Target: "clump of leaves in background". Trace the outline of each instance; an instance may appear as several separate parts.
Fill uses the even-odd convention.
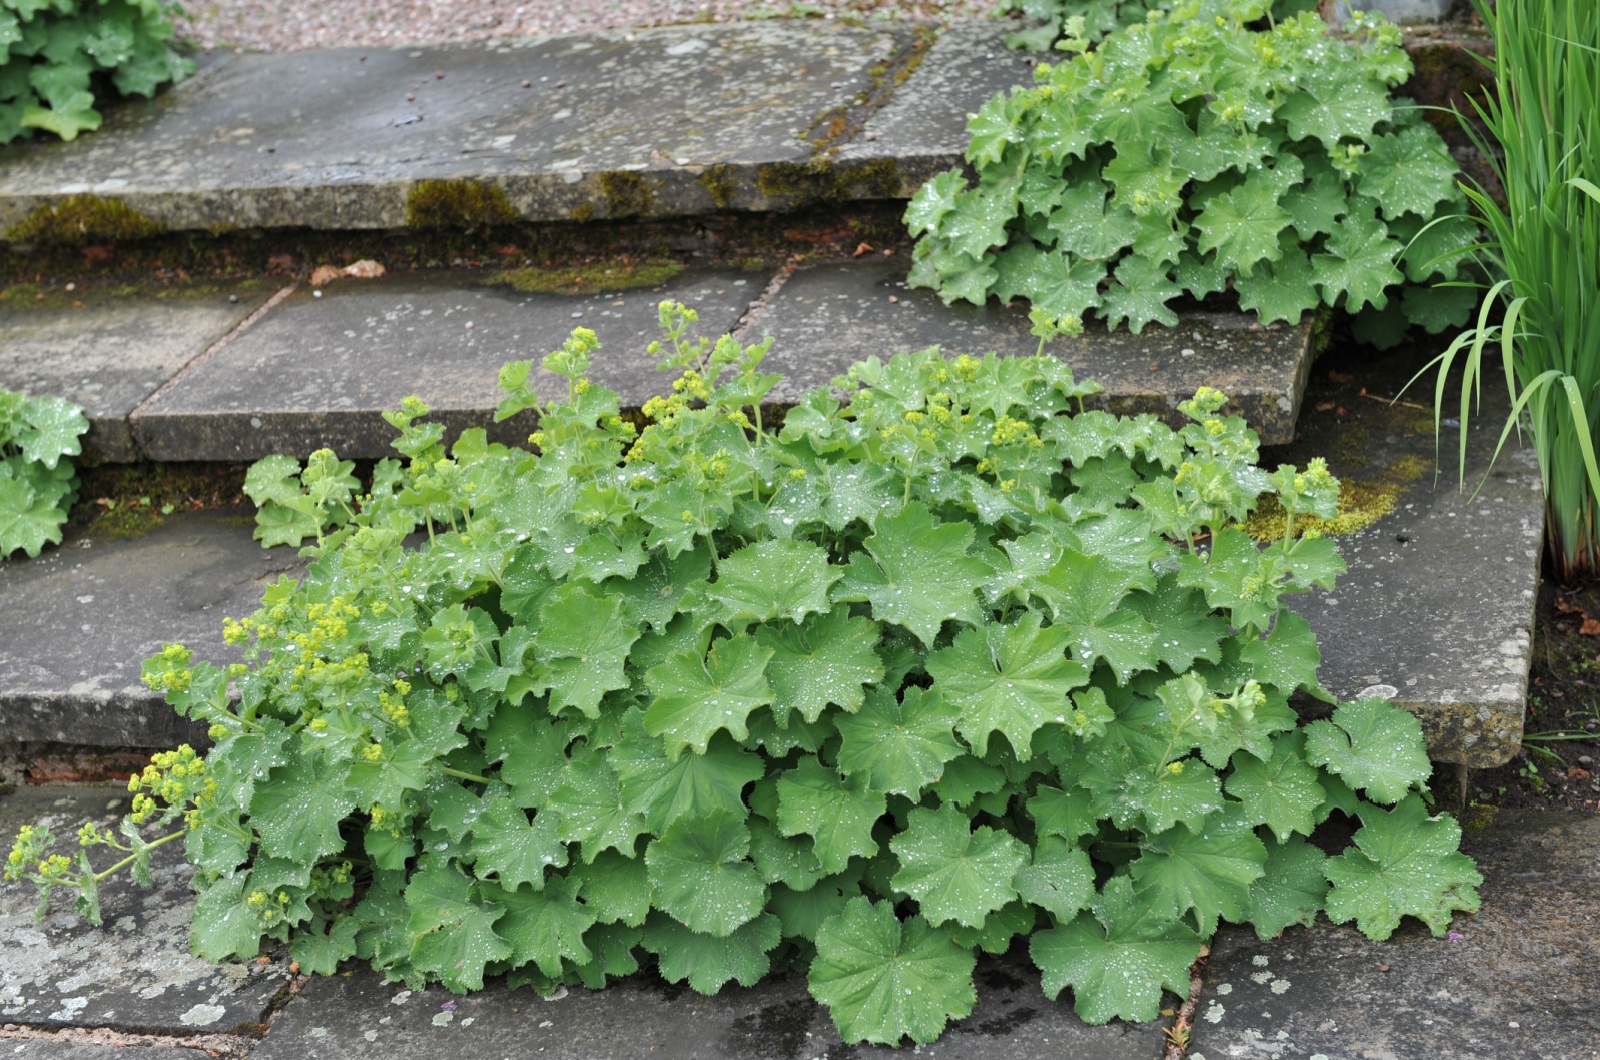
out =
[[[370,503],[374,494],[391,493],[400,480],[400,463],[390,458],[378,462],[373,474],[372,493],[361,495],[353,461],[339,459],[330,449],[320,449],[310,455],[303,468],[296,457],[274,454],[255,462],[247,471],[243,491],[257,507],[254,536],[267,549],[276,545],[300,546],[306,539],[322,540],[328,530],[346,525],[355,518],[363,503]]]
[[[117,94],[151,96],[161,84],[182,79],[194,71],[194,64],[171,49],[171,4],[164,0],[0,0],[0,143],[5,143],[38,128],[72,141],[82,131],[97,129],[102,119],[95,103],[113,89]]]
[[[61,543],[63,525],[77,496],[78,482],[72,463],[63,458],[81,454],[80,436],[90,427],[80,407],[58,397],[31,397],[0,389],[0,560],[19,550],[35,558],[46,543]]]
[[[1110,33],[1146,21],[1152,11],[1165,13],[1173,7],[1173,0],[1001,0],[996,13],[1002,15],[1015,12],[1039,24],[1009,35],[1006,42],[1012,47],[1032,51],[1044,51],[1055,47],[1064,50],[1075,50],[1098,41]],[[1280,19],[1317,10],[1318,0],[1272,0],[1270,11],[1273,18]]]
[[[1255,29],[1267,0],[1181,0],[1171,11],[1108,36],[1097,48],[1036,71],[1039,84],[994,97],[970,122],[967,158],[979,175],[975,188],[959,169],[937,175],[921,188],[905,214],[917,243],[911,283],[938,289],[946,301],[1024,298],[1055,315],[1096,313],[1110,327],[1177,323],[1169,303],[1185,293],[1199,299],[1229,289],[1264,322],[1298,319],[1317,305],[1377,313],[1398,305],[1405,316],[1435,332],[1465,321],[1475,299],[1460,289],[1399,288],[1399,284],[1453,279],[1477,229],[1461,213],[1456,163],[1416,107],[1389,97],[1412,70],[1396,29],[1377,17],[1352,22],[1354,36],[1338,39],[1311,13]]]
[[[539,407],[538,454],[502,447],[469,430],[448,450],[414,398],[397,415],[402,481],[324,538],[303,581],[272,585],[254,617],[225,627],[250,661],[219,668],[172,644],[144,665],[144,680],[216,741],[202,762],[179,753],[135,780],[134,826],[177,822],[197,874],[193,948],[207,958],[254,955],[264,939],[285,940],[304,970],[329,973],[354,956],[403,981],[471,991],[496,974],[544,992],[635,973],[652,955],[660,975],[708,993],[788,968],[803,974],[848,1041],[930,1041],[973,1009],[975,953],[1028,946],[1051,998],[1069,988],[1085,1020],[1155,1019],[1163,989],[1186,991],[1191,963],[1222,920],[1250,923],[1265,938],[1326,911],[1381,939],[1409,914],[1442,931],[1453,910],[1477,908],[1477,875],[1449,818],[1429,816],[1421,792],[1430,770],[1416,719],[1378,699],[1349,703],[1302,730],[1287,697],[1319,689],[1313,633],[1279,598],[1331,582],[1344,568],[1331,541],[1293,532],[1297,517],[1332,514],[1338,486],[1323,466],[1259,470],[1255,437],[1211,389],[1184,403],[1188,427],[1080,409],[1094,388],[1052,358],[944,358],[935,350],[866,361],[801,399],[774,433],[759,411],[779,377],[760,371],[766,347],[686,339],[692,312],[666,304],[666,363],[684,372],[639,431],[586,375],[596,336],[580,328],[542,367],[566,382],[566,399],[540,405],[531,361],[504,367],[502,417]],[[35,832],[21,838],[7,872],[47,887],[95,886],[100,874],[64,859]],[[1268,493],[1288,512],[1285,538],[1262,550],[1232,525]],[[1330,859],[1304,838],[1334,812],[1361,818],[1352,848]],[[1042,339],[1077,327],[1036,315]],[[401,543],[419,525],[429,537],[414,551]]]

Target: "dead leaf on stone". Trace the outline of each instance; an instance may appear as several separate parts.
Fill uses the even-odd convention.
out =
[[[1569,779],[1578,780],[1587,780],[1592,778],[1593,774],[1589,771],[1577,766],[1573,766],[1566,769],[1566,775]]]
[[[1584,614],[1583,608],[1566,600],[1557,597],[1553,603],[1557,611],[1563,614]]]
[[[344,270],[340,267],[329,264],[319,266],[312,272],[309,282],[314,287],[320,287],[340,278],[344,275]]]
[[[373,259],[363,259],[345,267],[343,272],[346,276],[359,279],[371,279],[380,278],[386,275],[386,267]]]
[[[868,243],[863,241],[859,243],[851,257],[858,258],[873,251],[875,249]]]
[[[1600,636],[1600,620],[1586,616],[1579,630],[1580,635],[1593,636]]]

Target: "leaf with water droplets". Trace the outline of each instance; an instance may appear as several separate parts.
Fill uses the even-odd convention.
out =
[[[1043,974],[1043,991],[1052,1001],[1069,985],[1073,990],[1075,1012],[1087,1023],[1099,1026],[1117,1017],[1134,1023],[1156,1020],[1163,988],[1183,997],[1189,993],[1189,967],[1199,955],[1202,939],[1187,923],[1136,897],[1130,880],[1120,875],[1108,880],[1093,907],[1066,924],[1034,933],[1030,946],[1031,957]]]
[[[1476,912],[1481,902],[1475,888],[1484,882],[1470,858],[1459,852],[1460,825],[1448,815],[1429,816],[1420,795],[1406,796],[1392,811],[1364,804],[1359,811],[1363,827],[1355,833],[1353,848],[1327,862],[1323,871],[1333,886],[1326,899],[1327,916],[1337,924],[1353,920],[1366,936],[1379,942],[1388,938],[1407,914],[1423,921],[1436,937],[1444,934],[1455,911]]]
[[[475,875],[484,880],[491,873],[505,887],[514,889],[523,883],[529,883],[535,891],[543,889],[545,869],[565,867],[568,855],[565,844],[557,836],[558,814],[552,810],[539,811],[531,824],[525,812],[506,798],[490,799],[474,824],[472,832],[472,851]]]
[[[738,816],[718,811],[699,819],[681,818],[646,850],[645,859],[656,895],[655,905],[692,929],[722,938],[759,915],[765,905],[767,890],[755,867],[747,859],[750,841],[749,829]]]
[[[1203,831],[1195,831],[1182,824],[1141,842],[1142,854],[1129,866],[1141,900],[1174,918],[1192,910],[1204,938],[1215,933],[1219,917],[1240,923],[1248,918],[1250,907],[1250,885],[1264,874],[1267,850],[1243,816],[1235,810],[1209,818]]]
[[[829,565],[826,551],[812,542],[773,539],[747,546],[717,562],[717,579],[707,590],[708,597],[721,605],[719,620],[731,627],[739,620],[769,621],[782,618],[798,624],[809,614],[830,611],[829,590],[844,572]]]
[[[987,914],[1003,907],[1018,895],[1011,881],[1029,859],[1027,848],[1011,835],[982,825],[974,830],[967,815],[948,805],[938,810],[912,809],[905,830],[889,841],[902,866],[890,881],[895,890],[918,899],[920,913],[935,925],[952,920],[968,927],[982,927]]]
[[[1265,762],[1244,750],[1234,755],[1233,768],[1226,781],[1227,793],[1240,801],[1245,820],[1253,825],[1267,824],[1281,843],[1296,834],[1309,835],[1315,826],[1317,812],[1326,800],[1328,794],[1318,779],[1318,771],[1307,764],[1304,755],[1304,735],[1300,732],[1291,732],[1272,739],[1270,760]]]
[[[952,732],[961,712],[946,701],[937,688],[930,691],[912,686],[905,689],[901,701],[889,690],[874,690],[857,714],[840,716],[836,723],[842,739],[837,763],[846,776],[859,777],[871,791],[902,794],[914,799],[943,775],[947,763],[966,752]]]
[[[554,876],[544,888],[504,888],[487,884],[483,887],[485,898],[505,908],[505,914],[495,925],[496,932],[511,945],[510,964],[516,967],[531,962],[545,975],[555,979],[562,975],[565,961],[575,965],[585,965],[594,957],[582,937],[596,921],[595,915],[577,900],[580,880]]]
[[[835,873],[843,870],[854,854],[869,857],[877,853],[879,847],[872,837],[873,826],[885,812],[887,804],[884,794],[870,790],[858,779],[843,780],[836,770],[826,767],[814,756],[805,756],[777,781],[779,803],[777,823],[782,834],[788,836],[807,834],[813,837],[815,852],[825,872]]]
[[[723,938],[698,932],[656,911],[646,924],[641,943],[646,950],[657,955],[659,973],[669,982],[675,983],[687,980],[691,988],[702,994],[716,994],[728,981],[736,981],[743,986],[754,986],[771,968],[767,954],[781,942],[781,929],[777,917],[763,913]]]
[[[1322,907],[1330,886],[1323,872],[1327,859],[1323,853],[1299,836],[1291,836],[1281,843],[1269,843],[1264,876],[1251,885],[1250,894],[1251,904],[1250,921],[1260,939],[1272,939],[1293,923],[1311,927]]]
[[[1424,748],[1420,724],[1414,716],[1382,699],[1370,697],[1336,707],[1331,719],[1319,720],[1306,727],[1306,757],[1311,764],[1323,766],[1376,802],[1396,803],[1414,788],[1425,791],[1432,769]]]
[[[785,622],[774,626],[760,626],[753,632],[757,642],[772,652],[765,671],[773,690],[772,713],[779,726],[787,726],[790,713],[796,711],[809,723],[817,722],[830,702],[850,713],[860,708],[868,686],[881,680],[884,675],[883,664],[875,649],[878,638],[878,626],[868,619],[850,616],[847,609],[840,608],[810,617],[800,626]]]
[[[896,1046],[904,1036],[922,1044],[935,1041],[951,1018],[960,1019],[970,1014],[977,998],[971,976],[976,962],[970,949],[962,947],[917,915],[900,922],[890,902],[874,903],[863,896],[851,899],[842,912],[824,922],[817,934],[817,952],[808,975],[810,993],[827,1008],[842,1038],[848,1043],[873,1042]]]
[[[967,554],[975,535],[972,524],[964,522],[938,524],[923,504],[913,502],[897,515],[878,519],[876,532],[863,543],[868,556],[858,552],[852,555],[848,575],[835,589],[834,596],[837,601],[870,601],[875,619],[898,624],[912,631],[924,645],[931,647],[944,621],[953,620],[976,626],[984,621],[975,590],[992,574],[986,562]]]
[[[1043,627],[1040,614],[1028,611],[1016,622],[1004,625],[992,622],[958,633],[951,646],[929,655],[926,665],[936,690],[960,712],[959,731],[979,756],[987,754],[989,736],[996,731],[1004,735],[1019,758],[1028,760],[1033,733],[1048,722],[1064,723],[1072,709],[1068,696],[1072,689],[1088,684],[1089,672],[1082,664],[1065,656],[1074,633],[1064,626]]]
[[[748,735],[746,720],[752,710],[772,702],[773,694],[763,672],[773,653],[746,634],[714,641],[703,658],[698,651],[676,653],[646,673],[646,682],[655,698],[644,714],[644,729],[652,736],[663,736],[668,753],[675,756],[687,747],[703,755],[714,732],[725,729],[740,741]]]

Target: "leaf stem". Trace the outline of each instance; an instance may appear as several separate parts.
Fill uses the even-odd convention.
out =
[[[97,882],[105,879],[122,868],[133,862],[139,857],[139,853],[133,853],[103,871],[94,874],[93,879]],[[186,830],[180,829],[179,831],[168,834],[148,844],[143,848],[145,852],[160,846],[186,834]]]
[[[462,771],[447,767],[441,766],[440,769],[444,774],[461,779],[486,784],[492,783],[491,779],[483,776]]]

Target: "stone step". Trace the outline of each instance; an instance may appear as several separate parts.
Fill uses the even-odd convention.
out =
[[[1522,730],[1543,518],[1538,478],[1526,449],[1510,449],[1473,502],[1457,490],[1452,430],[1436,468],[1430,413],[1373,400],[1371,394],[1393,395],[1419,363],[1402,355],[1362,367],[1361,384],[1332,372],[1314,375],[1301,439],[1291,446],[1267,450],[1264,458],[1299,462],[1325,453],[1371,523],[1339,540],[1350,568],[1334,590],[1288,598],[1317,632],[1323,655],[1320,679],[1343,699],[1376,689],[1420,716],[1433,758],[1477,768],[1503,764],[1517,751]],[[221,618],[248,615],[269,580],[301,569],[292,549],[261,550],[251,539],[248,520],[213,513],[171,516],[163,528],[137,540],[109,541],[78,533],[37,559],[0,562],[0,730],[13,739],[49,740],[97,746],[160,747],[197,735],[136,680],[140,661],[167,641],[184,641],[201,657],[224,663],[238,657],[221,643]],[[1491,391],[1469,437],[1468,482],[1478,482],[1499,427]],[[735,312],[707,285],[707,309]],[[465,321],[453,314],[449,326],[465,332]],[[649,372],[642,362],[616,371]],[[631,311],[602,302],[613,314]],[[1378,517],[1385,499],[1394,509]]]
[[[322,230],[464,227],[503,223],[680,217],[726,211],[773,211],[819,202],[907,198],[928,176],[964,162],[966,119],[997,92],[1032,81],[1035,57],[1009,50],[1003,41],[1017,23],[994,18],[956,24],[936,39],[933,26],[903,22],[878,26],[779,19],[716,25],[689,25],[412,48],[355,48],[268,54],[206,53],[199,73],[153,100],[109,106],[101,129],[69,143],[42,139],[0,148],[0,235],[12,243],[119,238],[156,232],[306,227]],[[1407,40],[1420,72],[1403,90],[1425,105],[1449,106],[1474,75],[1468,51],[1481,46],[1425,28]]]
[[[944,306],[931,292],[906,290],[902,260],[880,260],[796,271],[755,313],[750,307],[769,285],[766,272],[687,271],[657,286],[582,295],[525,294],[485,282],[485,273],[416,274],[371,281],[343,281],[321,289],[210,288],[153,302],[107,296],[73,308],[36,308],[0,317],[0,387],[61,395],[88,408],[91,460],[239,461],[284,451],[302,457],[324,445],[349,458],[383,458],[395,434],[381,416],[412,393],[425,399],[451,431],[483,425],[495,439],[521,444],[534,427],[531,413],[496,425],[498,369],[507,361],[542,357],[578,325],[594,328],[604,346],[593,364],[593,379],[619,393],[624,408],[637,409],[671,383],[644,348],[658,335],[657,305],[668,298],[697,309],[700,334],[715,336],[734,330],[749,315],[743,337],[776,336],[767,367],[786,376],[773,400],[789,404],[808,388],[826,383],[859,358],[942,344],[946,353],[1032,354],[1037,347],[1023,308]],[[1203,383],[1220,387],[1268,442],[1290,439],[1312,354],[1311,325],[1265,328],[1237,314],[1195,313],[1172,329],[1149,327],[1139,336],[1093,327],[1084,337],[1051,345],[1079,376],[1102,382],[1101,407],[1176,417],[1175,406]],[[537,384],[546,400],[564,392],[565,382],[539,368]]]
[[[120,222],[152,230],[223,230],[301,226],[334,230],[678,216],[718,211],[783,209],[816,199],[902,197],[932,170],[957,163],[965,142],[945,137],[952,150],[936,158],[917,156],[912,171],[900,175],[894,155],[843,156],[837,152],[926,52],[932,29],[902,24],[877,29],[788,19],[721,25],[678,26],[407,49],[371,48],[211,57],[199,74],[151,102],[114,106],[98,132],[71,143],[36,142],[0,150],[0,228],[12,242],[50,239],[52,211],[76,195],[115,199]],[[1028,75],[1024,59],[1009,56],[979,79],[936,82],[946,96],[932,121],[958,125],[996,89]],[[996,26],[985,31],[1001,50]]]
[[[284,574],[297,575],[304,563],[291,548],[262,549],[251,537],[253,521],[211,512],[169,515],[163,527],[129,541],[76,532],[35,559],[0,561],[0,732],[6,740],[55,742],[93,747],[155,749],[203,738],[204,730],[179,716],[139,681],[141,662],[168,642],[184,642],[200,658],[219,663],[242,661],[242,654],[222,640],[222,618],[241,618],[255,611],[266,586]]]
[[[1356,512],[1380,518],[1337,540],[1349,568],[1332,593],[1319,590],[1285,600],[1315,629],[1322,654],[1321,681],[1344,700],[1366,693],[1385,696],[1419,716],[1433,759],[1482,769],[1503,764],[1517,753],[1523,732],[1544,527],[1543,499],[1534,451],[1513,437],[1485,478],[1509,405],[1497,377],[1486,379],[1482,403],[1469,420],[1463,493],[1457,421],[1448,418],[1459,405],[1450,397],[1436,448],[1431,407],[1432,375],[1406,394],[1406,404],[1387,404],[1425,364],[1425,358],[1408,351],[1314,378],[1295,444],[1264,454],[1303,466],[1309,457],[1322,454],[1343,482]]]

